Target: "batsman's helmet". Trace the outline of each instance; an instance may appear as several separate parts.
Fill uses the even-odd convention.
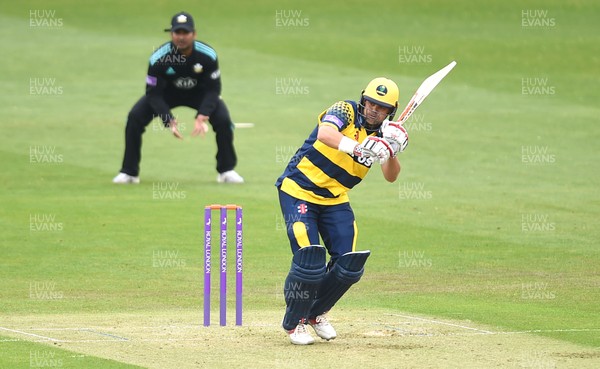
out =
[[[392,121],[397,109],[399,97],[399,90],[395,82],[387,78],[379,77],[372,80],[362,92],[361,94],[360,105],[361,109],[364,109],[364,102],[367,100],[373,103],[392,109],[389,115],[388,119]]]

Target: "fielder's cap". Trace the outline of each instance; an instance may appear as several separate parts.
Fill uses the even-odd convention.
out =
[[[174,15],[171,21],[171,27],[164,30],[167,32],[174,32],[180,30],[185,30],[189,32],[195,32],[195,27],[193,17],[188,13],[183,11]]]

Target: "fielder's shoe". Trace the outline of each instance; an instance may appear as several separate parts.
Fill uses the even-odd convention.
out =
[[[244,183],[244,179],[238,173],[233,170],[231,170],[218,174],[217,178],[217,182],[220,183],[234,183],[238,184],[240,183]]]
[[[301,345],[308,345],[314,343],[314,339],[308,332],[304,323],[299,323],[296,328],[286,332],[289,334],[290,340],[292,344]]]
[[[314,330],[317,335],[321,338],[327,340],[335,339],[338,336],[335,330],[324,315],[320,315],[313,319],[309,319],[309,323]]]
[[[139,184],[140,180],[139,176],[132,176],[122,172],[117,175],[117,176],[113,178],[112,182],[116,184]]]

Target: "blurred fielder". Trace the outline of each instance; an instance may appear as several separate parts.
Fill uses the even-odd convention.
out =
[[[125,152],[120,173],[113,179],[113,183],[139,183],[139,166],[141,158],[142,135],[147,125],[156,117],[160,117],[165,127],[169,127],[173,135],[179,139],[183,138],[178,128],[178,123],[170,110],[175,107],[186,106],[197,110],[192,136],[204,136],[208,130],[207,120],[211,124],[216,134],[217,150],[216,159],[217,181],[221,183],[243,183],[243,178],[233,170],[237,163],[237,159],[233,143],[233,124],[224,101],[220,98],[221,88],[220,72],[216,52],[208,44],[195,40],[196,32],[192,15],[181,11],[172,18],[171,27],[165,30],[171,32],[171,40],[160,47],[151,55],[146,80],[146,94],[133,106],[128,116],[125,133]]]
[[[379,163],[384,177],[388,182],[395,182],[401,170],[396,154],[403,151],[408,143],[407,131],[399,124],[392,121],[398,106],[399,90],[394,82],[385,78],[376,78],[370,82],[362,93],[359,101],[338,101],[318,116],[318,125],[290,161],[284,172],[277,182],[280,204],[285,221],[293,255],[290,271],[285,281],[284,292],[287,306],[282,325],[288,334],[292,343],[302,345],[311,344],[315,341],[306,328],[306,324],[312,326],[318,336],[326,340],[334,339],[338,334],[324,316],[352,285],[360,280],[370,251],[356,251],[357,228],[353,211],[349,203],[347,192],[362,181],[374,163]],[[326,252],[331,256],[326,264]]]

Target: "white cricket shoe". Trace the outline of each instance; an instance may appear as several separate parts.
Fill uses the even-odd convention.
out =
[[[295,329],[287,331],[289,335],[291,343],[297,345],[309,345],[315,343],[314,339],[308,332],[304,323],[299,323]]]
[[[122,172],[117,175],[117,176],[113,178],[112,182],[116,184],[139,184],[140,180],[139,176],[132,176]]]
[[[313,319],[309,319],[309,323],[319,337],[328,341],[337,337],[337,333],[333,327],[328,321],[325,315],[320,315]]]
[[[225,172],[218,174],[217,178],[217,182],[220,183],[233,183],[237,184],[244,183],[244,179],[238,173],[233,170],[230,170]]]

